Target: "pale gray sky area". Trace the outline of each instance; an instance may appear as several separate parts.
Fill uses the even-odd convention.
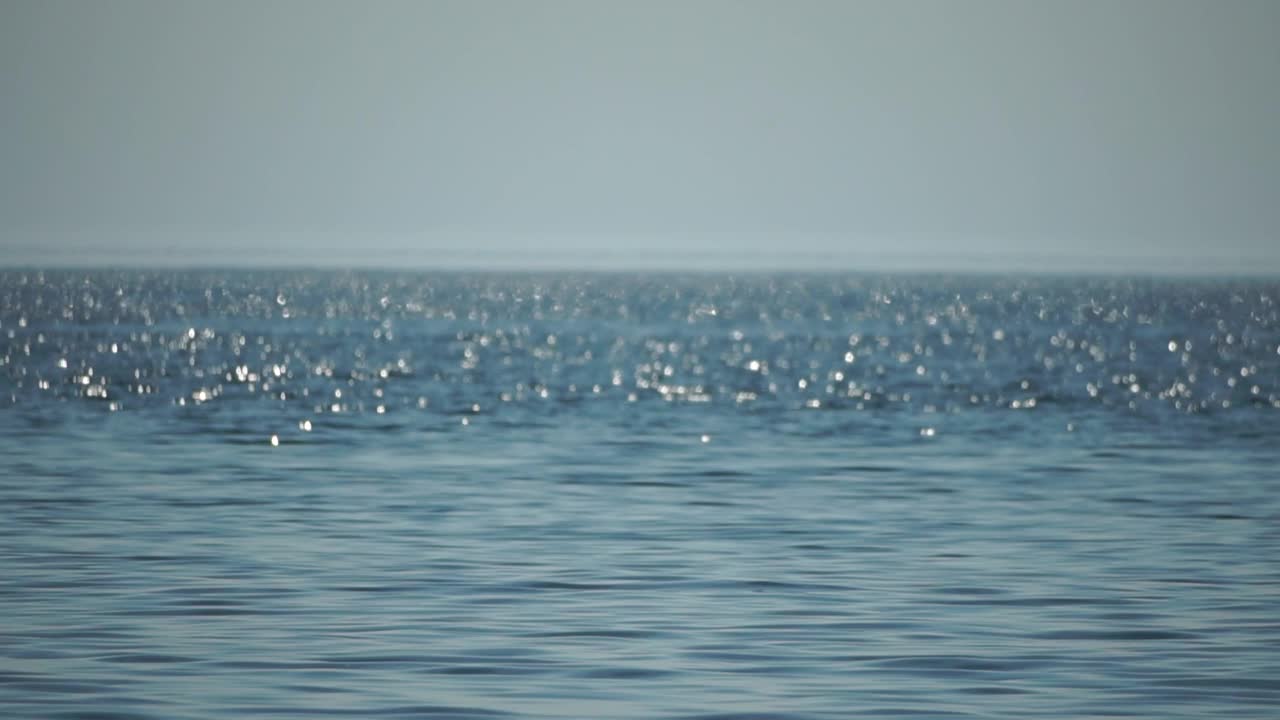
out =
[[[1275,0],[884,0],[728,0],[188,1],[0,0],[0,265],[110,263],[530,267],[876,267],[1280,271],[1280,3]]]

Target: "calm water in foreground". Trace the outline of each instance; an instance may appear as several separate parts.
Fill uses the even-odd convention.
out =
[[[976,277],[62,272],[0,272],[0,714],[7,718],[420,718],[1277,717],[1280,693],[1280,282]]]

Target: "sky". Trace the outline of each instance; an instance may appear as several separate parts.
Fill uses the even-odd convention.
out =
[[[330,0],[0,0],[0,265],[119,264],[551,267],[744,267],[1212,270],[1280,273],[1280,2],[1273,0],[900,0],[499,0],[334,2]]]

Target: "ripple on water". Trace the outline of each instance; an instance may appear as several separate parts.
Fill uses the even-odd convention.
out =
[[[911,717],[1056,718],[1093,716],[1273,718],[1280,696],[1270,680],[1280,642],[1278,579],[1280,334],[1274,281],[1083,278],[194,272],[0,272],[0,515],[0,717],[775,718]]]

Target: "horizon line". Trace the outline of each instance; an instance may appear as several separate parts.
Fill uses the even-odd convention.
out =
[[[52,246],[34,241],[0,244],[0,269],[255,269],[504,272],[622,272],[769,273],[774,272],[968,274],[1219,276],[1280,277],[1280,255],[1255,253],[1225,257],[1200,254],[1070,253],[1058,251],[953,251],[845,249],[739,247],[734,249],[678,248],[670,246],[675,237],[643,247],[593,249],[560,245],[542,248],[472,248],[435,244],[378,244],[366,251],[351,247],[321,246],[310,252],[243,236],[214,235],[197,248],[186,242],[146,245],[102,242]]]

